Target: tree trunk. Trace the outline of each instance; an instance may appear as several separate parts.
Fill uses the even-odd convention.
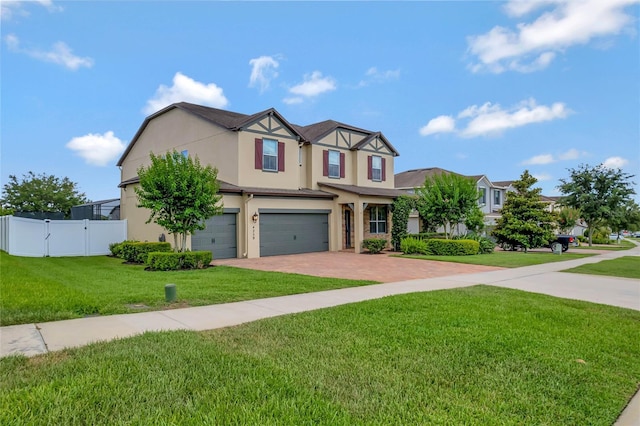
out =
[[[177,233],[173,233],[174,241],[174,249],[173,247],[174,252],[178,252],[178,240]]]

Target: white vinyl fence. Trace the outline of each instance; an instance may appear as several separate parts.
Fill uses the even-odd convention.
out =
[[[127,225],[126,220],[39,220],[9,216],[1,216],[0,221],[0,249],[16,256],[38,257],[49,256],[89,256],[110,254],[109,244],[123,241],[127,239]]]

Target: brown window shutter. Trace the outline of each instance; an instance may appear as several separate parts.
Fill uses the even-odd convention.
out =
[[[372,156],[368,156],[367,159],[368,157],[368,179],[370,179],[371,180],[373,178],[372,173]]]
[[[285,147],[283,142],[278,142],[278,171],[283,172],[285,171]]]
[[[345,153],[340,152],[340,178],[345,178]]]
[[[323,176],[328,176],[329,174],[329,151],[327,150],[323,150]]]
[[[381,159],[381,180],[384,181],[386,180],[386,160],[383,156]]]
[[[255,169],[260,169],[260,171],[263,167],[263,148],[262,139],[255,138]]]

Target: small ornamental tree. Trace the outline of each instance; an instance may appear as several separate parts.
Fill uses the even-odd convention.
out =
[[[587,165],[582,165],[576,169],[569,169],[570,175],[569,179],[560,179],[561,184],[557,187],[563,195],[561,203],[566,206],[575,208],[580,210],[582,218],[586,224],[589,237],[589,246],[592,245],[592,233],[598,228],[613,220],[621,207],[631,199],[631,195],[635,194],[630,180],[635,176],[623,172],[619,169],[610,169],[601,165],[594,167]]]
[[[580,218],[580,211],[576,209],[569,207],[564,207],[558,212],[557,219],[558,223],[558,227],[562,233],[568,233],[573,229]]]
[[[411,212],[415,207],[415,198],[407,195],[401,195],[395,199],[392,205],[392,223],[391,242],[394,250],[399,250],[401,241],[407,237],[408,233],[407,229],[408,225],[408,220]]]
[[[545,203],[540,200],[541,188],[530,189],[537,181],[536,177],[531,176],[526,169],[518,180],[512,183],[516,191],[508,193],[505,202],[493,233],[497,240],[498,244],[504,244],[524,247],[525,252],[530,248],[538,247],[548,244],[554,237],[553,230],[555,226],[555,215],[546,209]]]
[[[185,252],[187,235],[205,228],[205,220],[215,215],[222,213],[221,195],[218,194],[219,184],[217,177],[217,169],[210,166],[202,166],[197,157],[193,159],[175,151],[161,156],[150,155],[151,166],[138,168],[138,173],[140,180],[140,186],[135,188],[139,203],[138,207],[148,208],[151,212],[150,216],[146,223],[153,221],[164,228],[174,236],[174,251]]]
[[[480,235],[484,230],[486,226],[484,219],[484,213],[481,209],[480,206],[476,205],[467,216],[464,222],[468,232],[473,234]]]
[[[423,186],[415,190],[418,196],[417,207],[423,220],[429,224],[443,227],[447,238],[452,238],[454,230],[456,225],[465,221],[467,217],[471,215],[476,207],[480,194],[473,179],[451,173],[443,173],[427,177]]]

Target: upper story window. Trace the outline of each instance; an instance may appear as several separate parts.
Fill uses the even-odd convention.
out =
[[[374,181],[381,181],[382,179],[382,158],[379,156],[372,156],[371,159],[372,159],[371,164],[371,179]]]
[[[255,139],[255,169],[260,169],[260,170],[277,172],[284,171],[284,152],[284,143],[274,140],[264,138],[266,139]]]
[[[333,178],[345,178],[345,153],[335,150],[323,150],[323,176],[327,176]]]
[[[278,144],[276,140],[263,139],[263,170],[274,171],[278,171]]]
[[[329,150],[329,154],[328,158],[329,164],[329,177],[338,178],[340,177],[340,152],[333,150]]]
[[[494,204],[499,205],[501,204],[501,192],[498,190],[494,190]]]
[[[480,188],[479,189],[480,193],[479,202],[481,205],[485,205],[486,203],[486,188],[482,187]]]
[[[387,232],[387,210],[386,206],[372,206],[370,209],[370,234],[383,234]]]

